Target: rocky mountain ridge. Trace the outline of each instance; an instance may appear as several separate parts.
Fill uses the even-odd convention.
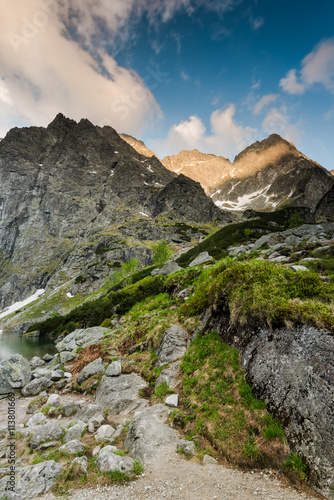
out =
[[[55,282],[62,283],[76,275],[79,264],[94,247],[98,253],[100,248],[108,246],[117,250],[115,255],[110,255],[110,259],[124,261],[136,256],[145,264],[149,263],[150,251],[140,244],[140,240],[164,239],[174,233],[171,227],[172,221],[210,223],[214,218],[222,223],[227,217],[205,194],[202,188],[190,179],[180,178],[165,168],[156,157],[148,158],[139,154],[110,127],[98,127],[84,119],[78,123],[59,114],[47,128],[39,127],[12,129],[0,143],[0,308],[30,295],[40,288],[45,288],[51,277],[58,276]],[[138,244],[130,246],[122,243],[122,227],[132,220],[138,220],[137,230],[132,233],[134,237],[138,236]],[[153,219],[167,211],[170,225],[163,227]],[[189,190],[188,201],[184,200],[182,192],[185,188]],[[174,180],[173,189],[164,190]]]
[[[308,158],[295,148],[293,144],[283,139],[278,134],[273,134],[261,142],[256,142],[237,155],[232,164],[228,159],[213,155],[207,155],[196,150],[190,151],[182,151],[177,155],[165,157],[162,162],[166,168],[178,174],[184,174],[200,183],[205,191],[220,208],[232,211],[243,211],[248,209],[259,210],[273,210],[281,208],[288,203],[308,207],[313,211],[318,203],[334,184],[332,173]],[[136,148],[136,143],[132,138],[132,144]]]

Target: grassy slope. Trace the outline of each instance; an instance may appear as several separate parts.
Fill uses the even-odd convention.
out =
[[[166,386],[155,387],[156,380],[162,368],[155,368],[157,358],[155,351],[165,329],[172,324],[178,323],[192,335],[200,323],[200,317],[206,308],[210,307],[229,315],[234,325],[260,323],[271,327],[286,324],[290,326],[301,322],[327,328],[334,333],[334,285],[330,280],[324,281],[317,272],[296,272],[279,265],[246,257],[233,260],[227,257],[206,268],[192,268],[183,270],[168,277],[151,278],[149,269],[134,274],[127,285],[114,288],[104,297],[76,309],[66,316],[51,319],[36,327],[47,333],[62,333],[79,326],[99,325],[108,326],[115,313],[123,315],[122,324],[100,343],[106,360],[113,360],[112,353],[116,350],[124,356],[123,373],[137,372],[149,382],[149,390],[142,396],[150,398],[152,403],[161,402],[170,391]],[[182,428],[188,437],[197,436],[197,457],[202,458],[206,452],[223,461],[243,468],[272,467],[282,470],[288,468],[301,478],[306,478],[302,463],[295,455],[288,456],[283,431],[266,409],[264,403],[256,400],[244,378],[237,351],[222,343],[216,332],[207,332],[194,340],[181,365],[181,384],[178,389],[180,397],[180,407],[171,414],[175,426]],[[330,276],[333,269],[333,257],[331,248],[324,253],[320,251],[318,265],[313,260],[310,265]],[[177,297],[177,292],[190,287],[191,296],[185,303]],[[129,355],[127,350],[138,343],[142,350]],[[97,381],[93,379],[85,382],[84,390],[91,391],[91,386]],[[79,354],[87,363],[92,360],[88,351]],[[309,247],[309,252],[319,252]]]

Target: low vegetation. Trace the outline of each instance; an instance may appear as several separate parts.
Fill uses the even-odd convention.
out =
[[[201,442],[208,441],[217,457],[241,467],[257,466],[264,467],[279,467],[287,453],[284,441],[284,433],[280,426],[267,411],[265,404],[254,397],[251,388],[245,381],[241,367],[237,350],[221,342],[219,335],[215,331],[197,337],[184,357],[182,362],[183,412],[176,412],[174,418],[175,422],[181,422],[188,437],[195,436],[202,436]]]

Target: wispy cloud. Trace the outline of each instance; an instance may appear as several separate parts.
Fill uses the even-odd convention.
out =
[[[190,115],[189,119],[182,122],[171,127],[169,131],[168,136],[165,140],[155,142],[154,147],[158,154],[162,156],[169,154],[176,154],[184,149],[197,149],[203,152],[212,153],[230,158],[232,158],[254,139],[258,130],[249,127],[245,127],[241,124],[237,123],[235,116],[236,109],[234,104],[230,104],[227,108],[214,111],[211,116],[210,121],[211,131],[207,132],[206,128],[200,117]]]
[[[254,108],[254,112],[255,114],[259,114],[263,109],[265,107],[271,103],[276,101],[279,96],[277,95],[279,94],[267,94],[269,95],[265,95],[255,104]]]
[[[285,108],[274,108],[269,110],[264,119],[262,125],[263,129],[266,134],[277,133],[281,135],[285,139],[294,143],[299,143],[301,138],[302,130],[301,124],[296,124],[292,123]]]
[[[319,43],[302,61],[300,72],[293,68],[287,73],[286,77],[281,79],[280,84],[283,90],[290,94],[299,95],[297,94],[302,94],[316,84],[321,84],[327,90],[334,94],[334,38],[330,38]]]
[[[185,71],[181,71],[181,78],[184,79],[182,80],[186,82],[186,81],[190,80],[190,75],[188,75]]]
[[[260,17],[250,19],[251,26],[252,30],[256,31],[260,29],[264,24],[264,19],[261,15]]]
[[[122,67],[101,47],[94,56],[66,34],[61,7],[58,3],[52,0],[22,2],[18,0],[12,0],[10,4],[3,6],[0,22],[0,92],[1,136],[16,123],[46,125],[59,111],[76,119],[86,117],[98,124],[110,123],[120,131],[135,133],[148,121],[162,113],[152,93],[154,87],[162,82],[161,72],[152,67],[145,80],[134,71]],[[124,9],[127,0],[119,2],[119,9]]]

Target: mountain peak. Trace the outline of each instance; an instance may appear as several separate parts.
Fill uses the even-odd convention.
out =
[[[58,113],[54,119],[48,126],[47,128],[50,129],[61,128],[65,128],[63,127],[69,128],[76,124],[77,123],[73,120],[64,116],[62,113]]]

